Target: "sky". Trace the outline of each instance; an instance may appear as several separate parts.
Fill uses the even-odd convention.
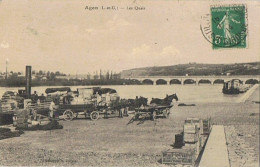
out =
[[[92,73],[100,69],[104,70],[111,70],[118,72],[128,69],[151,66],[165,66],[192,62],[203,63],[235,63],[260,61],[260,16],[258,12],[260,8],[260,1],[204,1],[134,0],[76,0],[72,1],[66,0],[2,0],[0,3],[0,71],[4,71],[7,58],[8,60],[8,69],[15,71],[24,71],[26,65],[31,65],[34,70],[57,71],[73,74],[81,74]],[[200,30],[201,16],[210,13],[210,6],[218,4],[246,4],[248,12],[248,25],[247,48],[241,49],[232,48],[224,49],[212,49],[212,44],[207,41]],[[119,10],[101,10],[101,7],[114,6],[119,7]],[[126,7],[145,7],[145,10],[127,10]],[[92,7],[98,7],[98,10],[87,10],[85,6]]]

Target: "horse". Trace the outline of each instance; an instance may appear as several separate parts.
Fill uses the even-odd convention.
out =
[[[177,97],[176,93],[169,96],[167,94],[166,97],[163,99],[156,98],[152,98],[151,102],[150,103],[150,104],[163,105],[170,105],[171,104],[173,99],[176,99],[174,100],[178,101],[178,97]]]
[[[134,108],[138,108],[142,106],[143,104],[143,106],[147,106],[148,99],[144,97],[140,96],[139,98],[137,95],[135,99],[128,99],[128,103],[129,107]]]

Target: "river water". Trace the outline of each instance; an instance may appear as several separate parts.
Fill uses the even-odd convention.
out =
[[[165,98],[166,94],[171,95],[169,94],[177,93],[178,98],[180,103],[203,103],[226,102],[234,102],[240,98],[243,94],[235,95],[224,95],[222,92],[222,84],[211,85],[207,84],[199,85],[118,85],[120,86],[110,85],[102,86],[100,87],[111,88],[116,89],[118,93],[121,98],[134,98],[137,96],[141,96],[146,97],[150,100],[152,97],[157,98]],[[37,91],[38,94],[44,93],[45,89],[49,86],[44,86],[40,87],[33,87],[31,92]],[[10,88],[0,87],[0,97],[5,91],[9,90],[14,91],[18,91],[18,89],[25,89],[23,88]],[[72,91],[78,88],[87,87],[93,87],[91,86],[71,86]]]

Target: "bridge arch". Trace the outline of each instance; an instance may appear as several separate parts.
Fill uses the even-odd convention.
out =
[[[213,81],[213,84],[224,84],[224,79],[215,79],[217,80]]]
[[[196,81],[193,79],[188,79],[184,80],[183,84],[185,85],[186,84],[196,84]]]
[[[256,79],[249,79],[245,81],[245,84],[258,84],[260,82]]]
[[[198,84],[211,84],[211,81],[207,79],[202,79],[198,81]]]
[[[142,84],[147,85],[153,85],[154,81],[153,81],[149,79],[144,79],[142,82]]]
[[[173,79],[171,80],[170,81],[170,85],[173,84],[181,84],[181,81],[177,79]]]
[[[156,85],[167,85],[167,81],[163,79],[159,79],[156,81]]]

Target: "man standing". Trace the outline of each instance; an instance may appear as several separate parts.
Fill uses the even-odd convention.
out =
[[[99,104],[102,100],[102,98],[98,93],[97,91],[96,94],[97,105],[99,105]]]
[[[54,111],[56,107],[54,102],[54,98],[50,104],[49,109],[50,110],[49,115],[51,119],[54,118]]]

